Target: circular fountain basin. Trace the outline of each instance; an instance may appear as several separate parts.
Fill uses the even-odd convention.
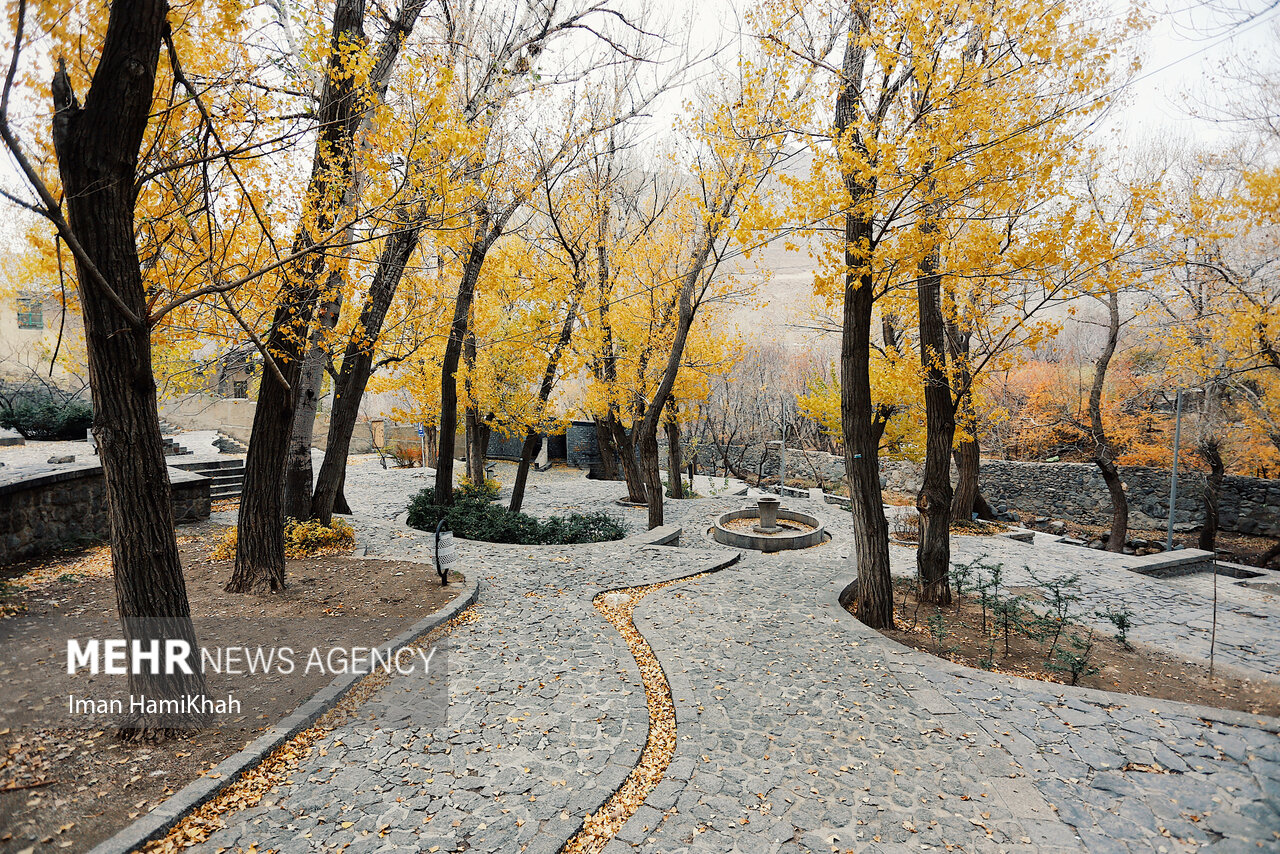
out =
[[[823,522],[817,517],[805,513],[780,508],[776,512],[779,528],[778,533],[760,533],[753,529],[759,526],[760,508],[750,507],[725,513],[716,519],[712,532],[715,541],[732,547],[752,549],[768,553],[786,550],[807,548],[824,542],[827,538]],[[751,530],[732,529],[725,524],[737,520],[755,520],[756,524],[751,526]],[[793,522],[805,527],[787,526],[786,522]]]

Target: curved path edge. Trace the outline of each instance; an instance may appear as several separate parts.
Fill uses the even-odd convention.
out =
[[[856,579],[856,571],[838,575],[822,594],[820,607],[835,609],[837,622],[849,629],[860,641],[887,651],[886,667],[905,691],[933,715],[957,715],[968,719],[977,730],[985,733],[1019,765],[1031,786],[1027,788],[1005,785],[992,785],[996,797],[1003,801],[1015,820],[1042,830],[1048,825],[1060,823],[1075,832],[1083,850],[1092,851],[1106,840],[1105,830],[1095,824],[1090,828],[1088,811],[1065,811],[1054,803],[1062,803],[1063,790],[1058,789],[1056,794],[1028,749],[1039,745],[1000,737],[1004,725],[992,727],[990,720],[959,700],[954,704],[943,689],[925,675],[929,669],[950,677],[982,685],[993,692],[1053,694],[1065,706],[1080,703],[1121,708],[1140,708],[1158,720],[1182,716],[1198,718],[1207,728],[1219,724],[1229,727],[1249,728],[1280,737],[1280,718],[1169,700],[1041,681],[1009,674],[993,673],[942,659],[900,643],[863,624],[840,603],[842,595]],[[1270,840],[1260,835],[1248,843],[1261,847]],[[1222,840],[1229,846],[1232,840]]]
[[[339,676],[245,748],[221,762],[207,774],[191,782],[163,802],[152,811],[93,848],[88,854],[126,854],[164,836],[184,817],[239,780],[244,772],[255,766],[294,736],[311,725],[341,700],[366,674],[346,674]],[[381,648],[392,653],[451,620],[476,602],[479,586],[478,578],[468,578],[457,595],[442,608],[418,621]]]
[[[1140,704],[1175,713],[1192,715],[1206,721],[1258,728],[1280,735],[1280,718],[1164,699],[1031,679],[1011,674],[990,672],[949,661],[902,644],[863,624],[840,603],[842,593],[856,581],[857,575],[852,572],[833,581],[823,598],[823,604],[836,610],[840,621],[844,621],[860,635],[897,655],[957,677],[986,683],[994,689],[1023,687],[1052,692],[1063,697],[1096,702],[1101,701],[1124,705]],[[927,686],[917,688],[904,682],[903,687],[914,694]]]

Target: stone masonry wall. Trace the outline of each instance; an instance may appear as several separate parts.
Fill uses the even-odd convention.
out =
[[[1007,505],[1011,510],[1102,524],[1108,523],[1112,506],[1104,483],[1095,465],[1068,463],[1034,463],[991,460],[982,463],[980,482],[987,498],[995,505]],[[1219,509],[1222,530],[1280,537],[1280,481],[1248,477],[1227,476],[1224,480]],[[1130,505],[1130,524],[1136,527],[1159,527],[1167,524],[1169,512],[1170,471],[1145,467],[1123,467],[1121,473]],[[1202,496],[1205,480],[1204,473],[1184,470],[1179,473],[1176,523],[1203,524]]]
[[[51,552],[73,544],[106,539],[110,532],[105,483],[100,465],[95,462],[55,466],[25,466],[0,468],[0,566]],[[175,522],[182,523],[208,518],[210,511],[209,479],[193,473],[170,468]]]
[[[1095,465],[1091,464],[983,460],[980,470],[980,489],[995,509],[1095,524],[1109,523],[1111,508],[1108,492]],[[1223,530],[1280,537],[1280,481],[1228,475],[1224,480],[1220,506],[1220,525]],[[1161,527],[1167,524],[1170,471],[1145,467],[1123,467],[1121,471],[1130,503],[1130,524],[1136,527]],[[815,470],[829,483],[844,478],[844,459],[820,452],[786,451],[786,476],[813,479]],[[1205,480],[1203,472],[1180,470],[1176,523],[1202,524],[1204,519],[1201,496]],[[730,463],[744,473],[762,471],[765,478],[777,479],[780,465],[776,451],[759,445],[729,449]],[[912,496],[921,488],[921,464],[910,461],[892,460],[881,462],[882,487]],[[723,469],[723,452],[704,446],[697,452],[701,472]]]

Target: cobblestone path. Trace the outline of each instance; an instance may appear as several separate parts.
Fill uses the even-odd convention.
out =
[[[992,851],[1280,851],[1280,721],[1034,682],[968,670],[895,645],[854,621],[835,601],[850,579],[840,521],[831,543],[800,553],[749,556],[732,567],[654,592],[636,607],[635,622],[668,674],[677,716],[676,753],[662,780],[604,850],[609,854],[637,850],[655,854],[937,850]],[[722,565],[729,554],[700,538],[710,517],[744,499],[675,502],[669,516],[685,526],[684,549],[624,543],[579,547],[510,547],[462,543],[463,569],[482,581],[475,619],[455,629],[449,641],[450,716],[445,727],[418,728],[394,714],[337,728],[269,799],[233,816],[201,849],[248,848],[302,851],[556,852],[629,775],[646,741],[648,719],[639,673],[624,642],[590,604],[599,591],[687,576]],[[530,493],[534,512],[610,506],[609,485],[564,482]],[[425,558],[427,537],[366,520],[360,534],[371,555]],[[992,545],[1019,566],[1017,544],[957,540],[958,556]],[[1178,636],[1150,619],[1135,636],[1146,640]],[[1238,661],[1262,673],[1268,665],[1241,644]],[[1142,585],[1119,585],[1106,595],[1141,597]],[[1175,586],[1178,601],[1196,609],[1198,594]]]

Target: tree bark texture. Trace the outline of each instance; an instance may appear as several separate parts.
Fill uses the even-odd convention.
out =
[[[293,244],[293,251],[306,253],[282,270],[281,289],[265,348],[279,368],[280,376],[264,367],[246,462],[239,516],[239,533],[234,572],[226,588],[227,592],[280,591],[286,587],[283,533],[283,484],[303,359],[326,260],[318,244],[336,225],[353,173],[354,134],[362,119],[361,93],[354,79],[343,71],[351,45],[364,44],[365,0],[338,0],[335,6],[326,78],[319,105],[317,138],[304,215]]]
[[[314,441],[314,431],[319,399],[325,373],[326,350],[324,344],[325,337],[337,324],[340,311],[341,273],[332,271],[325,289],[332,297],[324,301],[320,308],[320,317],[304,362],[298,385],[297,403],[286,465],[284,511],[286,517],[300,520],[310,518],[314,477],[311,452]]]
[[[595,433],[601,458],[602,475],[605,480],[614,481],[622,479],[619,467],[618,453],[606,418],[595,417],[594,421]]]
[[[945,331],[941,300],[941,277],[938,272],[939,252],[935,249],[921,263],[917,280],[920,358],[924,374],[924,395],[926,410],[926,448],[922,486],[916,504],[922,520],[917,553],[917,565],[921,602],[941,607],[951,603],[951,594],[949,582],[951,505],[953,497],[950,476],[950,468],[955,426],[955,409],[947,369]]]
[[[953,456],[957,471],[957,479],[951,506],[951,518],[963,521],[971,520],[975,512],[979,489],[980,452],[978,419],[974,410],[969,356],[970,352],[970,334],[950,318],[945,323],[949,354],[955,370],[957,386],[954,390],[957,417],[964,436],[955,446]],[[954,308],[954,299],[948,296],[949,303]]]
[[[870,375],[871,334],[875,296],[871,268],[874,235],[871,215],[860,209],[876,195],[874,180],[867,181],[854,169],[846,169],[842,176],[851,204],[844,218],[845,280],[843,298],[840,366],[841,422],[846,472],[850,494],[854,540],[850,555],[857,572],[853,608],[856,617],[871,628],[890,628],[894,625],[887,522],[883,509],[878,458],[879,432],[876,427],[872,401]],[[835,122],[838,136],[858,145],[853,129],[861,98],[860,86],[865,70],[865,50],[861,45],[861,27],[855,14],[844,51],[841,80],[835,107]]]
[[[659,462],[659,450],[656,432],[656,425],[651,425],[647,422],[642,422],[633,426],[633,437],[645,488],[648,511],[648,525],[651,530],[663,524],[663,511],[664,493]]]
[[[1101,404],[1108,368],[1117,347],[1120,328],[1119,299],[1118,292],[1111,290],[1107,296],[1108,320],[1107,335],[1102,352],[1097,361],[1088,399],[1089,437],[1093,444],[1093,454],[1094,460],[1108,489],[1112,504],[1112,522],[1107,544],[1107,551],[1122,553],[1127,541],[1128,513],[1127,498],[1115,459],[1116,455],[1102,419]]]
[[[664,429],[668,445],[668,477],[672,499],[685,499],[682,478],[682,460],[680,444],[680,433],[679,424],[675,417],[671,416],[664,420]]]
[[[1205,515],[1205,521],[1199,533],[1198,548],[1205,551],[1215,551],[1217,533],[1219,529],[1219,514],[1220,498],[1225,469],[1221,453],[1221,442],[1216,436],[1208,436],[1199,442],[1198,453],[1209,468],[1202,494],[1202,503]]]
[[[457,374],[468,329],[468,323],[475,291],[490,243],[482,232],[472,241],[455,301],[454,312],[442,360],[441,377],[441,413],[440,436],[435,479],[435,503],[442,506],[452,505],[453,471],[458,417]]]
[[[94,414],[94,431],[105,481],[110,522],[111,559],[118,611],[125,639],[141,641],[179,639],[197,647],[174,530],[170,488],[159,423],[145,295],[134,231],[135,188],[139,151],[149,119],[159,52],[166,27],[167,4],[161,0],[115,0],[111,6],[101,57],[83,107],[78,104],[62,64],[53,81],[54,106],[53,139],[71,229],[92,262],[128,312],[142,323],[132,322],[77,258],[77,284],[80,294]],[[205,693],[204,678],[196,667],[194,675],[130,674],[129,692],[160,700]],[[134,714],[121,726],[122,737],[157,741],[204,722],[203,717],[171,714]]]
[[[408,262],[420,238],[421,226],[402,228],[388,237],[379,256],[376,272],[356,327],[346,346],[334,393],[326,451],[311,501],[310,516],[327,525],[331,520],[345,475],[351,440],[366,386],[372,373],[375,349],[384,321]],[[423,466],[431,464],[424,457]]]

